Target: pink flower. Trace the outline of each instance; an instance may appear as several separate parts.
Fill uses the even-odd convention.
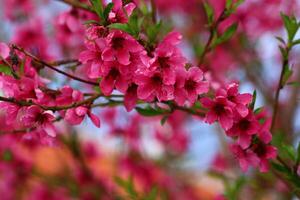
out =
[[[136,79],[136,84],[138,85],[137,94],[140,99],[150,101],[154,100],[155,96],[159,101],[165,101],[170,100],[174,98],[174,88],[173,84],[168,83],[170,82],[165,83],[164,80],[162,73],[159,72],[161,71],[153,71],[155,72],[150,72],[146,73],[146,71],[144,75],[139,75]]]
[[[250,145],[252,138],[253,135],[257,133],[260,128],[259,122],[256,119],[252,111],[249,111],[249,113],[246,117],[242,117],[238,114],[235,115],[234,123],[232,127],[226,132],[228,136],[234,137],[236,136],[239,138],[238,139],[237,143],[244,149],[248,148]]]
[[[68,105],[73,104],[71,103],[77,102],[83,100],[83,95],[80,91],[76,90],[75,90],[69,86],[64,86],[64,87],[60,89],[60,93],[57,97],[56,100],[56,104],[61,106]]]
[[[178,81],[176,84],[175,100],[179,105],[183,105],[186,99],[192,104],[197,100],[198,96],[198,95],[203,94],[208,92],[209,88],[209,83],[206,81],[204,81],[203,72],[197,67],[192,67],[185,73],[186,72],[182,70],[181,69],[177,75],[177,76],[181,77],[185,76],[184,79],[177,79]]]
[[[216,96],[222,96],[227,97],[228,100],[236,104],[234,107],[237,112],[243,117],[247,116],[248,114],[248,104],[251,103],[252,99],[252,95],[248,93],[240,94],[238,91],[239,84],[233,83],[226,88],[226,90],[222,89],[218,90]]]
[[[130,3],[126,4],[123,8],[123,5],[122,0],[112,0],[112,2],[114,5],[111,12],[109,14],[109,21],[113,23],[127,23],[128,21],[128,17],[130,17],[132,13],[136,6],[134,3]]]
[[[92,113],[91,112],[87,107],[83,106],[80,106],[75,108],[69,109],[67,110],[64,116],[64,119],[68,122],[73,125],[77,125],[81,124],[81,123],[84,119],[87,114],[90,119],[91,119],[95,126],[99,128],[100,126],[100,121],[98,117]]]
[[[132,110],[135,106],[138,99],[137,94],[137,85],[133,83],[128,87],[128,88],[125,94],[124,101],[124,105],[125,107],[128,112]]]
[[[103,74],[102,79],[100,83],[100,88],[104,95],[109,96],[112,92],[114,88],[118,89],[120,92],[125,93],[128,87],[128,83],[125,76],[121,73],[119,63],[115,62],[105,62],[103,66],[102,65]]]
[[[2,112],[3,111],[6,113],[5,118],[5,122],[7,125],[11,125],[15,123],[17,118],[18,113],[20,109],[20,106],[17,105],[12,103],[4,102],[0,102],[0,107]]]
[[[237,159],[238,159],[240,167],[245,173],[251,165],[255,167],[257,167],[259,163],[259,159],[253,151],[249,149],[245,150],[243,149],[238,145],[237,144],[233,144],[231,147],[231,150]]]
[[[32,106],[26,107],[22,109],[22,115],[20,119],[20,120],[25,127],[32,127],[37,126],[37,128],[41,128],[45,130],[47,133],[49,135],[53,137],[57,134],[53,125],[53,121],[55,120],[55,117],[51,111],[45,111],[40,108],[40,107],[34,105]]]
[[[256,154],[259,159],[259,168],[261,172],[267,172],[269,169],[269,164],[268,160],[273,159],[275,159],[277,155],[277,149],[273,146],[269,145],[265,145],[263,142],[259,141],[257,143],[252,145],[251,150]]]
[[[170,32],[164,39],[157,47],[154,52],[153,51],[154,56],[150,61],[151,64],[150,69],[152,71],[160,70],[162,74],[164,81],[164,83],[169,84],[174,84],[176,79],[176,70],[184,67],[186,60],[182,55],[180,51],[176,46],[180,41],[182,37],[178,32]]]
[[[91,112],[89,108],[85,106],[77,106],[79,107],[69,109],[65,111],[60,111],[60,115],[68,122],[73,125],[77,125],[81,123],[87,114],[96,127],[100,127],[100,121],[98,117],[92,113]],[[66,105],[70,105],[73,103],[75,103],[83,100],[83,94],[79,91],[72,88],[68,86],[65,86],[60,90],[61,94],[57,96],[56,101],[57,105],[61,105],[62,106]]]
[[[8,58],[10,51],[9,47],[4,43],[0,42],[0,59],[3,58],[4,59]]]
[[[92,79],[96,79],[100,77],[102,73],[101,72],[101,67],[103,64],[103,60],[102,62],[101,55],[102,55],[101,51],[93,50],[86,50],[82,52],[81,52],[79,56],[79,61],[86,65],[88,70],[87,73],[88,77]]]
[[[96,40],[97,45],[103,49],[102,57],[103,61],[112,61],[117,60],[120,64],[125,65],[131,64],[130,63],[130,57],[131,57],[130,53],[134,53],[141,52],[143,51],[143,47],[131,36],[128,34],[118,30],[115,30],[108,34],[109,35],[105,38],[100,38]]]
[[[256,114],[256,119],[260,122],[261,126],[259,132],[258,130],[258,135],[257,135],[260,140],[266,144],[268,144],[270,143],[272,139],[272,135],[270,131],[272,120],[267,112],[265,108],[263,108],[257,113]]]
[[[214,100],[213,100],[209,98],[205,97],[200,100],[204,107],[209,109],[209,110],[205,117],[205,121],[210,124],[218,120],[220,123],[223,129],[227,130],[231,128],[233,124],[233,108],[234,104],[227,99],[226,97],[222,96],[216,96]]]

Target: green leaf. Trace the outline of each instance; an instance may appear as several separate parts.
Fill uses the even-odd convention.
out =
[[[223,34],[214,41],[212,46],[215,47],[218,45],[227,41],[233,36],[236,31],[238,27],[238,23],[235,23],[233,24],[227,28]]]
[[[296,153],[293,146],[291,146],[283,144],[281,150],[285,155],[285,157],[287,157],[292,160],[295,161],[296,161]]]
[[[128,26],[131,32],[131,35],[135,37],[136,38],[138,37],[140,30],[140,26],[142,23],[143,22],[139,21],[139,19],[137,15],[136,14],[132,14],[134,15],[131,15],[128,21]],[[141,20],[143,20],[142,17]]]
[[[285,85],[289,79],[292,75],[293,74],[293,70],[289,69],[289,68],[287,65],[284,70],[283,78],[282,81],[282,85]]]
[[[278,163],[272,162],[271,163],[272,168],[273,168],[278,171],[282,173],[289,173],[289,169],[285,167],[285,166]]]
[[[2,159],[3,161],[7,161],[7,162],[12,160],[13,158],[13,152],[12,154],[11,150],[7,149],[3,151],[2,155]]]
[[[296,163],[298,163],[299,165],[300,161],[300,141],[298,144],[297,150],[297,154]]]
[[[148,38],[149,43],[151,44],[155,43],[160,30],[161,29],[162,21],[161,21],[158,23],[148,27],[146,30],[146,31]]]
[[[84,22],[84,25],[95,24],[99,24],[99,22],[95,20],[88,20]]]
[[[257,96],[257,92],[255,89],[252,95],[252,101],[249,106],[249,108],[253,110],[255,107],[256,100]]]
[[[132,32],[129,26],[127,25],[129,24],[115,23],[113,24],[111,24],[107,27],[111,28],[121,30],[130,34],[132,34]]]
[[[237,0],[234,4],[232,10],[235,11],[241,4],[245,2],[245,0]]]
[[[103,17],[105,21],[107,21],[109,16],[109,14],[112,9],[114,5],[112,2],[108,4],[107,5],[104,10],[103,13]]]
[[[254,112],[256,114],[262,113],[260,112],[263,111],[263,107],[262,107],[255,109]]]
[[[144,200],[155,200],[157,197],[158,193],[158,189],[155,187],[153,187],[150,192],[149,192],[145,198],[142,199]]]
[[[143,108],[137,107],[136,109],[138,113],[144,116],[155,116],[162,115],[168,113],[168,111],[160,109],[160,108],[155,109],[149,106],[145,108]]]
[[[138,195],[138,194],[134,187],[133,178],[131,177],[130,176],[128,180],[125,180],[119,177],[115,177],[115,181],[120,187],[124,189],[131,198],[132,200],[137,199]]]
[[[231,10],[232,5],[233,1],[234,0],[226,0],[226,6],[225,6],[227,10]]]
[[[0,64],[0,72],[1,72],[7,75],[12,75],[12,69],[8,66]]]
[[[285,43],[284,39],[278,36],[274,37],[281,43],[284,45],[285,45]]]
[[[291,82],[286,83],[286,85],[298,87],[300,86],[300,82],[293,81]]]
[[[286,15],[283,13],[281,13],[281,17],[283,21],[285,27],[288,34],[288,40],[291,44],[299,28],[299,25],[295,17],[294,16],[290,16]]]
[[[233,185],[228,188],[227,189],[225,192],[225,196],[230,200],[235,200],[239,199],[239,195],[243,186],[244,186],[246,182],[246,178],[243,176],[242,176],[238,178]]]
[[[300,44],[300,39],[296,39],[298,40],[293,41],[293,45],[296,45]]]
[[[204,5],[203,3],[205,11],[208,22],[208,25],[211,26],[213,24],[214,20],[214,12],[213,7],[206,2],[204,2]]]
[[[91,4],[92,4],[93,8],[99,17],[103,20],[105,20],[103,13],[103,7],[102,0],[90,0]]]
[[[169,116],[167,115],[163,117],[160,122],[162,126],[164,125],[167,120]]]

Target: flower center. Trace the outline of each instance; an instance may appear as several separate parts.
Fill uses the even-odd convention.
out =
[[[125,39],[121,37],[115,37],[117,38],[113,38],[112,43],[112,48],[115,49],[122,49],[124,45],[123,42],[124,44]]]
[[[168,63],[169,59],[168,57],[158,57],[157,61],[159,64],[161,68],[169,68],[170,67]]]
[[[250,126],[250,122],[248,120],[244,119],[240,121],[239,124],[239,128],[242,130],[248,130]]]
[[[120,73],[119,73],[118,69],[114,68],[113,67],[110,71],[108,76],[112,77],[113,79],[117,79]]]
[[[196,82],[192,80],[188,79],[190,80],[188,80],[185,82],[185,86],[184,86],[186,90],[190,91],[194,90],[196,86]]]
[[[214,111],[217,115],[220,115],[226,112],[225,111],[224,105],[220,104],[216,104],[213,109]]]

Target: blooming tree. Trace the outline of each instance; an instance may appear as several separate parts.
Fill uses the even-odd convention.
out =
[[[299,86],[299,70],[293,54],[300,41],[296,36],[300,23],[291,9],[300,10],[299,2],[295,0],[284,1],[278,0],[255,1],[231,0],[193,0],[189,1],[149,0],[110,1],[92,0],[61,0],[55,3],[69,6],[64,12],[51,13],[51,20],[41,14],[53,1],[3,0],[3,20],[15,29],[8,32],[8,39],[0,43],[0,124],[0,189],[3,199],[205,199],[276,199],[268,194],[273,191],[285,199],[300,197],[300,179],[299,175],[300,145],[294,144],[298,137],[296,128]],[[194,176],[198,172],[185,170],[183,157],[187,154],[191,140],[187,128],[192,123],[200,128],[204,123],[215,124],[221,129],[212,131],[219,135],[222,147],[207,173],[222,183],[222,190],[205,194],[197,186],[197,182],[187,181],[187,177]],[[122,140],[120,151],[112,152],[101,150],[100,145],[81,138],[77,127],[87,118],[96,127],[84,129],[88,131],[104,127],[110,136]],[[264,73],[264,61],[256,42],[267,33],[281,34],[283,28],[287,36],[277,37],[280,51],[273,53],[276,63],[282,62],[278,79],[276,66]],[[144,134],[153,136],[163,150],[163,155],[154,158],[144,155]],[[254,89],[242,93],[240,88],[247,85]],[[269,73],[277,77],[272,82],[266,78]],[[258,106],[258,98],[266,106]]]

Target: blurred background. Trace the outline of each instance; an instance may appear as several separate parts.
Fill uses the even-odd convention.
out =
[[[2,150],[9,149],[22,161],[21,165],[0,166],[0,194],[6,199],[24,199],[16,194],[30,193],[28,199],[68,199],[71,190],[71,199],[93,199],[87,188],[84,193],[82,188],[90,184],[105,197],[96,196],[95,199],[107,199],[111,198],[107,193],[114,193],[116,182],[128,189],[128,178],[133,177],[136,189],[147,194],[156,186],[161,193],[165,193],[165,199],[222,199],[224,193],[229,194],[236,199],[292,199],[293,195],[286,188],[284,184],[269,173],[260,174],[255,170],[250,170],[246,174],[241,172],[236,161],[228,149],[229,140],[218,125],[208,125],[198,118],[189,116],[178,111],[171,115],[162,126],[160,117],[147,118],[137,115],[136,111],[127,112],[123,106],[107,108],[96,108],[94,112],[101,118],[101,128],[96,128],[88,118],[79,126],[72,127],[63,121],[56,124],[61,133],[58,137],[41,145],[32,134],[23,133],[18,136],[20,142],[14,145],[9,137],[3,135],[0,144]],[[221,24],[219,31],[223,31],[236,20],[239,24],[238,32],[231,40],[217,47],[213,52],[209,53],[203,63],[206,78],[213,82],[212,86],[216,89],[232,81],[240,82],[240,93],[252,93],[257,90],[256,108],[266,106],[266,112],[270,113],[281,65],[281,59],[276,36],[286,37],[281,20],[280,13],[300,15],[300,2],[296,0],[246,0],[235,13]],[[78,58],[79,53],[84,49],[84,22],[92,17],[85,11],[73,8],[59,0],[0,0],[0,42],[15,43],[32,52],[40,58],[49,61]],[[190,62],[196,65],[199,63],[199,56],[208,38],[207,21],[201,0],[155,0],[159,15],[163,22],[165,31],[176,30],[183,34],[183,41],[180,45],[180,49]],[[292,145],[298,145],[300,130],[299,86],[291,86],[284,89],[281,96],[280,122],[278,135]],[[48,86],[55,90],[64,85],[70,85],[81,91],[92,91],[94,88],[85,88],[60,75],[45,70],[40,73],[48,81]],[[22,178],[13,173],[22,170],[31,173],[24,169],[26,161],[44,176],[30,180],[26,187],[16,190],[12,187]],[[294,50],[291,59],[292,67],[294,71],[293,81],[300,82],[300,77],[298,49]],[[219,0],[208,0],[218,16],[224,8],[226,1]],[[84,77],[84,66],[64,66],[65,70]],[[78,145],[82,150],[81,154],[84,158],[84,164],[76,158],[76,152],[67,150],[70,145]],[[81,177],[80,172],[85,171],[86,165],[96,174],[94,178]],[[150,2],[134,1],[139,6],[144,3],[150,7]],[[64,177],[67,171],[76,178]],[[77,27],[70,27],[71,20],[77,23]],[[117,182],[114,177],[121,177]],[[103,104],[105,99],[98,101]],[[41,184],[30,182],[43,182]],[[59,177],[55,181],[53,177]]]

